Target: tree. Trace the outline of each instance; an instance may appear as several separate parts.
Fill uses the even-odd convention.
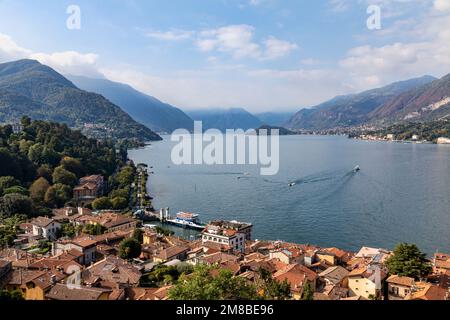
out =
[[[67,170],[73,173],[78,177],[82,177],[83,176],[85,172],[84,168],[81,163],[80,160],[70,157],[66,156],[61,160],[60,165],[63,167]]]
[[[262,282],[259,286],[262,292],[262,298],[269,300],[285,300],[290,299],[291,295],[291,287],[287,279],[282,282],[276,281],[278,280],[273,279],[272,274],[265,269],[261,268],[258,272]]]
[[[6,291],[8,290],[3,290],[1,291],[0,292],[0,301],[15,301],[24,300],[22,293],[20,290]]]
[[[70,186],[62,184],[56,184],[52,186],[56,193],[56,206],[59,207],[63,207],[72,197],[72,189]]]
[[[4,176],[0,177],[0,195],[3,195],[5,189],[7,189],[16,186],[20,186],[20,181],[11,176]]]
[[[116,178],[116,180],[119,186],[122,188],[129,186],[134,180],[134,176],[135,170],[133,167],[129,166],[124,166],[117,175]]]
[[[82,227],[71,223],[66,223],[62,225],[61,230],[61,234],[62,236],[72,238],[79,234],[80,230],[81,232]]]
[[[49,182],[44,178],[40,177],[31,185],[29,190],[30,192],[30,196],[34,201],[39,202],[43,202],[44,200],[45,195],[50,186]]]
[[[401,243],[395,248],[394,253],[386,262],[386,264],[391,274],[415,278],[417,280],[427,276],[431,273],[432,269],[430,262],[426,259],[426,255],[420,251],[418,247],[414,244]]]
[[[17,214],[22,214],[27,216],[31,216],[33,212],[33,207],[31,199],[29,197],[19,194],[9,194],[0,198],[0,214],[1,214],[7,217],[10,217]]]
[[[117,189],[112,191],[110,195],[111,200],[112,199],[118,197],[122,197],[128,199],[129,197],[129,188],[124,188],[122,189]]]
[[[0,148],[0,176],[13,176],[14,178],[21,179],[23,174],[23,172],[20,165],[20,162],[17,156],[12,154],[5,148]]]
[[[131,259],[139,257],[141,253],[141,245],[136,239],[132,238],[127,238],[120,243],[119,250],[119,256],[123,259]]]
[[[102,235],[105,231],[106,230],[102,225],[96,224],[88,224],[83,228],[83,232],[87,234],[95,236],[96,235]]]
[[[9,218],[3,219],[2,224],[2,226],[0,226],[0,247],[11,246],[13,243],[17,233],[20,223],[27,217],[16,215]]]
[[[39,177],[43,177],[44,178],[48,181],[52,181],[52,170],[49,165],[45,164],[43,165],[42,165],[37,169],[37,173]]]
[[[102,197],[97,199],[92,202],[92,208],[95,210],[103,210],[110,209],[112,208],[112,204],[108,197]]]
[[[136,239],[139,243],[142,243],[143,241],[143,237],[144,231],[143,233],[142,229],[136,228],[133,233],[132,238]]]
[[[3,195],[10,194],[21,194],[27,196],[29,196],[29,191],[25,188],[21,186],[14,186],[3,190]]]
[[[60,166],[56,168],[55,169],[53,173],[53,182],[54,184],[58,184],[58,183],[74,187],[77,184],[78,180],[75,174],[67,170],[62,166]]]
[[[217,276],[213,277],[211,273],[213,267],[202,265],[196,265],[194,273],[188,276],[182,275],[179,280],[169,292],[169,298],[173,300],[252,300],[257,298],[256,289],[253,285],[248,284],[244,278],[240,277],[234,277],[232,273],[228,270],[220,270]]]
[[[126,198],[120,197],[116,197],[111,200],[112,208],[116,210],[122,210],[126,208],[127,208],[128,204],[128,200]]]
[[[41,164],[45,163],[44,154],[44,146],[40,143],[36,143],[29,148],[28,155],[28,159],[32,162],[36,164]]]
[[[302,300],[312,301],[314,298],[314,291],[310,283],[308,282],[304,285],[302,296]]]
[[[50,207],[55,207],[57,204],[57,194],[55,188],[52,186],[48,188],[44,196],[44,203]]]

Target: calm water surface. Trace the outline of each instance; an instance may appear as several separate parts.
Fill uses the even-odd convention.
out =
[[[172,214],[181,211],[197,212],[205,222],[214,219],[242,220],[254,223],[254,238],[316,244],[322,246],[335,246],[350,250],[358,250],[362,245],[391,248],[401,241],[416,243],[423,250],[430,254],[438,250],[450,252],[450,146],[356,141],[342,137],[286,136],[280,138],[280,170],[278,175],[271,177],[260,176],[258,166],[174,166],[170,158],[172,145],[169,138],[142,149],[130,151],[130,157],[137,163],[143,162],[153,167],[148,186],[156,208],[169,207]],[[363,170],[356,174],[351,171],[357,164]],[[288,187],[290,182],[295,182],[296,186]]]

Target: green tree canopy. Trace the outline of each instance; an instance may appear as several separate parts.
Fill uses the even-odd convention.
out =
[[[302,300],[312,301],[314,298],[314,291],[310,283],[308,282],[304,285],[302,296]]]
[[[58,183],[71,186],[73,187],[77,184],[78,180],[75,174],[67,170],[62,166],[59,166],[54,170],[53,175],[53,183],[57,184]]]
[[[32,216],[33,212],[33,205],[31,200],[29,197],[19,194],[9,194],[0,198],[0,213],[4,216],[9,217],[15,215],[22,214],[28,216]]]
[[[135,170],[132,166],[124,166],[117,175],[116,178],[117,184],[122,188],[128,187],[134,180],[134,176]]]
[[[78,177],[82,177],[85,173],[85,169],[84,168],[79,160],[71,157],[66,156],[61,160],[60,165],[63,167],[67,170],[73,173]]]
[[[113,206],[109,198],[105,197],[101,197],[93,201],[92,206],[93,209],[96,210],[103,210],[112,209],[112,205]]]
[[[14,186],[6,189],[4,189],[3,193],[4,195],[9,194],[21,194],[27,196],[29,196],[29,191],[25,188],[21,186]]]
[[[268,271],[262,268],[258,272],[262,282],[258,285],[261,290],[262,294],[262,298],[269,300],[286,300],[290,299],[291,295],[291,287],[287,279],[282,282],[276,281],[278,280],[273,279],[272,274]]]
[[[44,178],[40,177],[31,185],[29,190],[31,199],[32,199],[37,202],[41,202],[44,201],[45,194],[49,188],[50,186],[49,182]]]
[[[414,244],[401,243],[395,248],[394,253],[386,262],[386,264],[391,274],[415,278],[417,280],[430,274],[432,270],[430,262],[426,259],[426,255],[420,251],[418,247]]]
[[[3,195],[5,189],[7,189],[16,186],[20,186],[20,181],[11,176],[4,176],[0,177],[0,195]]]
[[[120,197],[116,197],[112,199],[111,200],[111,204],[113,209],[116,210],[122,210],[128,207],[128,202],[127,198]]]
[[[134,238],[127,238],[120,243],[119,250],[119,256],[123,259],[131,259],[139,257],[141,253],[141,244]]]
[[[256,288],[241,277],[234,277],[232,273],[228,270],[219,270],[218,275],[214,277],[211,273],[214,267],[203,265],[197,265],[194,270],[193,274],[188,276],[182,275],[175,286],[169,291],[169,298],[173,300],[251,300],[257,298]]]
[[[45,165],[41,165],[37,170],[37,175],[44,178],[48,181],[52,181],[52,170],[48,164],[43,164]]]
[[[63,184],[59,184],[59,183],[52,186],[56,193],[56,201],[55,205],[58,207],[63,207],[72,197],[72,189],[70,186]]]

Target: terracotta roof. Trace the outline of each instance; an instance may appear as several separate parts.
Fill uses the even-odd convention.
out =
[[[448,299],[448,291],[435,285],[427,283],[417,283],[416,285],[419,289],[406,297],[406,300],[444,300]]]
[[[12,248],[8,248],[0,251],[0,259],[6,260],[11,262],[13,267],[16,268],[28,268],[28,266],[35,262],[39,257],[39,256],[35,254],[31,254],[25,251],[17,249]]]
[[[45,217],[40,216],[40,217],[35,218],[30,221],[30,224],[45,228],[56,220]]]
[[[9,276],[8,280],[8,284],[11,285],[20,286],[24,285],[29,281],[44,273],[45,272],[37,270],[17,269],[13,269],[13,270]]]
[[[136,220],[132,218],[127,216],[109,212],[106,212],[97,217],[97,219],[98,223],[105,227],[107,229],[134,222],[136,222]]]
[[[280,282],[287,280],[291,287],[291,291],[302,292],[304,286],[307,279],[307,274],[302,270],[296,267],[300,265],[289,265],[283,269],[276,272],[273,276],[274,279]]]
[[[45,291],[53,285],[53,279],[55,280],[54,281],[58,282],[66,278],[66,275],[58,271],[54,270],[52,271],[44,272],[40,274],[36,277],[27,281],[27,284],[31,282]]]
[[[95,190],[97,187],[98,186],[94,183],[89,182],[81,185],[76,186],[73,190],[76,191],[91,190]]]
[[[0,260],[0,268],[2,269],[10,265],[11,263],[10,261],[2,260]]]
[[[331,267],[319,274],[319,276],[324,278],[333,283],[333,284],[337,284],[341,282],[344,278],[348,276],[349,272],[344,268],[340,266],[334,266],[336,267]]]
[[[107,281],[114,284],[122,284],[137,285],[141,277],[140,271],[135,267],[124,260],[117,257],[110,256],[105,258],[104,260],[100,261],[89,267],[82,272],[82,279],[87,283],[95,283],[98,281]]]
[[[65,259],[59,256],[50,258],[44,258],[40,260],[37,261],[29,266],[30,269],[49,270],[60,270],[64,272],[64,273],[68,273],[69,269],[71,269],[74,267],[78,267],[80,271],[83,267],[78,263],[73,260],[73,257],[72,259],[68,259],[67,254]]]
[[[228,262],[221,263],[219,267],[217,269],[213,269],[210,273],[213,277],[217,276],[219,274],[220,270],[227,270],[231,271],[233,275],[237,275],[240,272],[241,268],[240,264],[236,262],[230,261],[226,261]]]
[[[178,255],[183,253],[183,252],[187,253],[189,250],[189,248],[184,246],[171,246],[171,247],[164,249],[159,252],[154,256],[156,257],[165,260],[167,260],[177,256]]]
[[[96,241],[91,237],[80,237],[76,238],[72,239],[74,240],[68,241],[83,248],[88,248],[93,247],[96,245],[97,241]]]
[[[221,252],[215,252],[217,253],[210,254],[199,258],[200,261],[207,264],[212,265],[218,263],[222,263],[230,261],[237,262],[239,259],[239,257]]]
[[[396,284],[404,286],[411,287],[415,284],[415,282],[414,278],[399,276],[395,275],[391,275],[386,281],[389,283]]]
[[[111,290],[107,289],[99,288],[83,287],[77,288],[70,288],[66,285],[62,284],[56,284],[46,295],[47,298],[54,300],[73,300],[77,301],[94,300],[98,300],[103,294],[107,293],[111,293]]]
[[[102,175],[92,175],[90,176],[82,177],[80,180],[80,184],[83,184],[88,182],[97,183],[98,183],[104,180]]]

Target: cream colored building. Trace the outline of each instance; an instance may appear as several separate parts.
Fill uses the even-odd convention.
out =
[[[367,299],[373,298],[377,298],[381,297],[382,293],[383,283],[386,277],[386,275],[380,268],[371,266],[359,268],[354,270],[349,273],[348,278],[349,296],[361,296]]]

